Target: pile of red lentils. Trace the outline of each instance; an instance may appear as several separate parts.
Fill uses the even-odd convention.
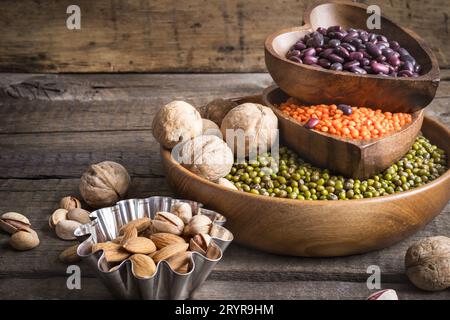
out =
[[[304,106],[298,105],[289,100],[279,106],[280,110],[308,128],[335,135],[345,138],[361,140],[368,140],[382,137],[390,133],[400,131],[402,127],[411,122],[412,118],[411,114],[405,113],[398,113],[384,112],[379,109],[373,109],[365,107],[353,107],[346,105],[326,105],[322,104],[320,105]]]

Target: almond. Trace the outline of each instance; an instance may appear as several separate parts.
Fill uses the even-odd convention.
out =
[[[156,251],[156,247],[152,240],[149,239],[144,237],[136,237],[130,239],[123,244],[123,248],[129,252],[131,253],[138,254],[149,254],[155,251]]]
[[[153,255],[153,259],[156,263],[162,260],[166,260],[171,257],[173,256],[181,253],[187,251],[189,244],[187,243],[177,243],[165,247],[163,248]]]
[[[125,232],[123,237],[121,237],[120,244],[123,245],[129,240],[138,237],[138,233],[137,228],[133,227],[134,228],[127,228]]]
[[[124,225],[120,228],[119,233],[121,235],[123,235],[127,229],[129,229],[136,228],[138,232],[139,233],[143,231],[148,228],[151,224],[151,222],[150,218],[146,217],[144,217],[134,220],[133,220],[128,223]]]
[[[93,245],[92,248],[92,252],[94,253],[100,250],[103,250],[105,258],[105,259],[108,263],[119,262],[120,262],[126,259],[130,256],[130,253],[126,251],[122,248],[120,244],[118,244],[111,242],[106,242],[104,243],[98,243]]]
[[[193,252],[187,251],[174,255],[166,260],[169,264],[172,269],[178,272],[181,272],[180,269],[185,266],[190,264],[190,261],[192,253]]]
[[[182,237],[169,233],[155,233],[150,236],[150,238],[155,244],[158,249],[161,249],[169,245],[177,243],[185,243],[185,241]]]
[[[132,270],[135,276],[141,278],[148,278],[152,276],[153,276],[156,271],[156,266],[154,261],[148,256],[141,254],[134,254],[128,259],[131,261],[132,265]]]
[[[64,263],[68,263],[68,264],[80,261],[81,260],[77,253],[77,250],[79,245],[77,244],[72,246],[71,246],[64,250],[64,252],[63,250],[59,256],[59,260]]]

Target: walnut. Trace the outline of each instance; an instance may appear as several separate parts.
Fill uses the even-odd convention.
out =
[[[450,287],[450,238],[442,236],[436,236],[423,239],[411,246],[408,250],[405,257],[405,263],[406,273],[408,277],[414,285],[421,289],[431,291],[443,290]]]
[[[215,135],[219,137],[220,138],[222,138],[222,135],[220,129],[213,121],[206,119],[202,119],[202,125],[203,123],[202,131],[202,135]]]
[[[210,135],[203,135],[187,141],[180,146],[178,157],[178,160],[184,167],[202,177],[211,181],[215,181],[229,173],[232,167],[233,161],[233,154],[231,150],[224,141],[216,136]]]
[[[152,131],[155,138],[160,144],[169,149],[173,148],[178,143],[195,137],[202,134],[202,120],[199,112],[191,105],[183,101],[173,101],[162,107],[155,116],[152,126]]]
[[[239,105],[237,103],[230,100],[220,99],[215,99],[207,104],[204,108],[203,113],[204,118],[208,119],[212,121],[220,127],[223,119],[229,111]]]
[[[121,165],[115,162],[109,161],[105,161],[90,166],[82,176],[79,188],[83,198],[91,207],[98,208],[110,206],[114,205],[119,200],[123,198],[129,189],[131,179],[126,169]]]
[[[221,128],[222,134],[229,146],[233,148],[235,153],[241,148],[240,144],[245,143],[245,154],[246,158],[250,153],[257,151],[257,149],[263,149],[268,152],[277,138],[278,119],[271,109],[262,105],[253,103],[244,103],[231,110],[225,117],[222,122]],[[238,139],[235,135],[239,135],[240,130],[244,135],[245,140]],[[241,156],[239,153],[238,158]]]

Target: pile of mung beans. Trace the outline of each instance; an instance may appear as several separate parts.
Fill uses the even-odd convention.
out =
[[[243,162],[234,164],[231,171],[225,178],[230,181],[241,191],[267,196],[285,198],[305,200],[343,200],[369,198],[388,195],[418,187],[437,178],[447,170],[447,161],[445,151],[440,149],[423,136],[418,136],[412,147],[404,157],[381,173],[365,180],[346,178],[336,175],[332,175],[328,170],[315,167],[301,159],[297,154],[285,147],[281,147],[278,160],[267,153],[260,155],[256,160]]]

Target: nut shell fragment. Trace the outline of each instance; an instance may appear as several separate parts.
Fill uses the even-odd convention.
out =
[[[83,209],[79,208],[76,208],[71,210],[67,212],[67,217],[69,220],[73,220],[81,223],[82,224],[86,224],[91,222],[90,215],[91,214],[87,211]]]
[[[81,204],[79,200],[76,198],[72,196],[68,196],[63,198],[62,198],[60,202],[60,207],[69,211],[76,208],[81,208]]]
[[[74,234],[74,232],[80,225],[81,227],[81,223],[71,220],[62,220],[56,225],[55,230],[56,234],[60,239],[65,240],[75,240],[76,238]]]

